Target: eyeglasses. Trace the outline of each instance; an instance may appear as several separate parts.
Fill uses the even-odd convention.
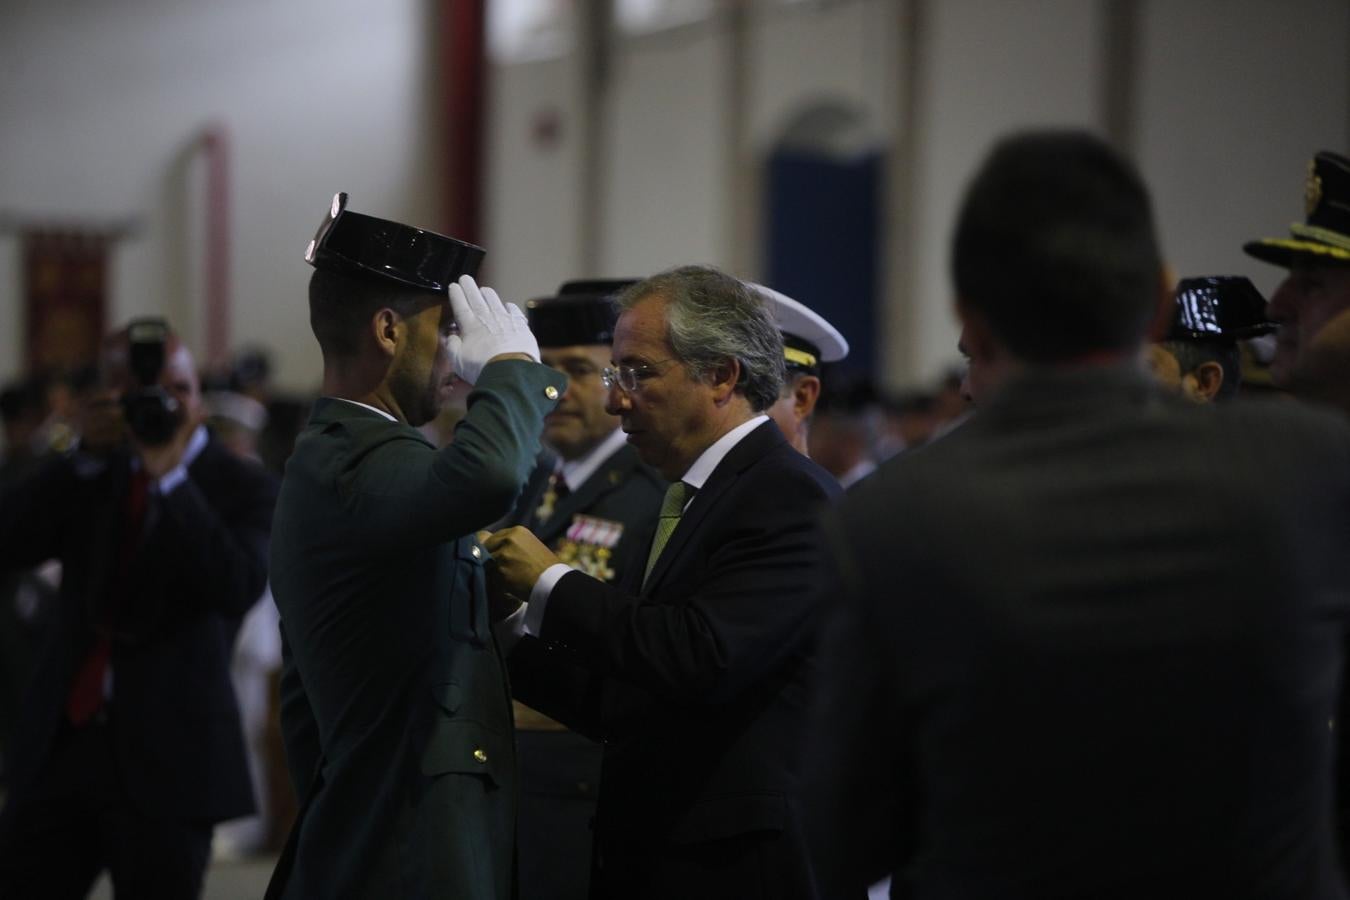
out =
[[[672,361],[668,359],[651,364],[643,363],[636,365],[621,365],[617,367],[604,367],[601,372],[601,379],[603,386],[607,389],[611,389],[617,386],[629,394],[635,392],[642,381],[660,374],[654,367]]]

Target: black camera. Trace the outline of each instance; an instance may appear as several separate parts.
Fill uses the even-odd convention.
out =
[[[137,385],[123,396],[122,405],[130,431],[143,443],[152,447],[169,443],[183,421],[183,407],[174,396],[158,384],[166,362],[166,350],[170,333],[166,322],[161,319],[140,319],[132,322],[128,328],[129,345],[128,366]]]

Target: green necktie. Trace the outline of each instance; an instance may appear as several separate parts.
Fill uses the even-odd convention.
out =
[[[679,522],[688,499],[692,496],[696,489],[681,481],[670,484],[667,488],[659,514],[659,518],[644,575],[644,585],[661,553]]]

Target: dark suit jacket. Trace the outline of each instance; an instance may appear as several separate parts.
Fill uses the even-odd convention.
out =
[[[1246,402],[1200,409],[1162,395],[1137,371],[1105,369],[1072,373],[1033,372],[1008,386],[970,422],[931,446],[897,458],[848,496],[826,522],[845,589],[838,635],[825,661],[830,678],[819,723],[811,822],[821,831],[819,869],[831,897],[862,897],[865,883],[891,871],[914,897],[1341,897],[1329,826],[1335,704],[1347,603],[1350,520],[1350,432],[1338,421],[1290,404]]]
[[[605,739],[605,754],[596,830],[597,862],[591,894],[600,897],[813,897],[795,796],[808,693],[811,682],[817,575],[822,556],[813,528],[820,507],[838,493],[838,486],[825,471],[793,450],[769,421],[732,448],[690,504],[641,592],[604,584],[579,572],[563,576],[551,594],[538,639],[524,638],[511,653],[512,675],[520,699],[582,732]],[[755,871],[719,869],[719,853],[757,841]],[[587,678],[566,678],[565,658],[584,665]]]
[[[550,451],[542,454],[511,517],[512,521],[528,528],[554,552],[579,554],[582,568],[609,569],[592,573],[604,580],[618,582],[627,571],[644,568],[666,484],[652,468],[642,463],[635,449],[626,444],[609,456],[576,491],[569,492],[556,503],[552,515],[539,521],[534,514],[542,499],[557,459]],[[623,525],[617,541],[603,560],[596,560],[595,548],[569,540],[568,535],[578,514]]]
[[[164,496],[152,495],[142,537],[129,577],[130,608],[120,620],[112,651],[113,688],[110,727],[119,767],[131,798],[149,815],[213,822],[250,814],[254,803],[229,667],[241,618],[265,591],[268,536],[276,493],[275,480],[259,466],[237,459],[211,440],[190,466],[188,480]],[[0,501],[0,567],[30,567],[53,557],[62,562],[62,583],[49,641],[24,706],[12,758],[12,790],[4,813],[9,820],[29,802],[43,802],[29,791],[62,725],[73,678],[94,640],[91,618],[101,607],[119,561],[130,467],[127,455],[103,459],[56,457]]]
[[[273,590],[285,632],[281,721],[293,783],[305,802],[269,891],[269,897],[447,897],[504,900],[512,896],[515,798],[513,736],[506,673],[490,631],[483,566],[487,558],[473,533],[509,511],[537,453],[543,415],[554,405],[545,390],[566,388],[564,376],[537,364],[507,360],[486,366],[451,445],[438,451],[414,428],[342,400],[320,400],[286,467],[273,535]]]

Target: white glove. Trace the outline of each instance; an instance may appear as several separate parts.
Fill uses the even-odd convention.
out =
[[[525,314],[514,304],[504,304],[491,287],[479,288],[472,276],[464,275],[447,289],[458,331],[447,339],[447,344],[455,374],[470,384],[475,384],[485,364],[498,355],[513,353],[525,353],[537,363],[540,357],[537,341],[529,329]]]

